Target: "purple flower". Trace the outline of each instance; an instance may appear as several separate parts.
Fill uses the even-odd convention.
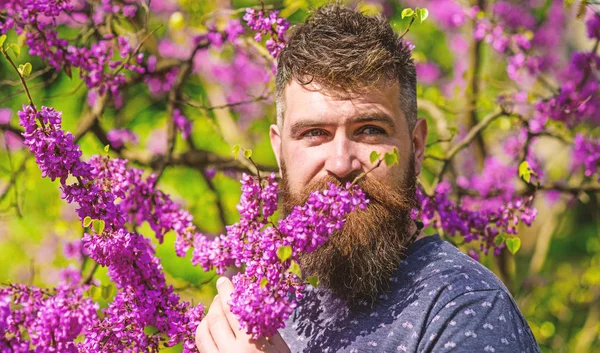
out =
[[[227,227],[227,233],[210,240],[203,236],[195,235],[192,263],[199,264],[206,270],[213,268],[219,273],[223,273],[227,266],[245,267],[245,273],[234,276],[233,281],[235,289],[231,304],[231,309],[247,332],[255,337],[270,336],[281,327],[294,309],[296,301],[301,298],[304,285],[302,280],[288,271],[293,261],[297,261],[299,254],[312,251],[325,242],[333,231],[342,227],[346,215],[356,209],[366,207],[367,201],[363,192],[355,187],[349,190],[331,184],[328,189],[312,193],[305,205],[297,207],[275,227],[267,219],[275,212],[277,200],[277,186],[274,173],[261,181],[245,174],[242,178],[242,195],[237,208],[241,217],[239,222]],[[290,258],[283,261],[278,257],[278,249],[287,245],[291,250]]]
[[[134,17],[137,11],[137,7],[134,5],[125,5],[122,10],[125,17]]]
[[[430,9],[431,15],[440,26],[445,29],[450,29],[459,27],[464,24],[467,19],[467,10],[461,5],[459,1],[453,0],[435,0],[427,7]]]
[[[5,344],[12,348],[8,351],[21,351],[28,352],[29,349],[21,350],[31,344],[37,351],[56,352],[79,352],[75,339],[88,333],[91,326],[98,320],[97,311],[99,306],[89,298],[83,296],[83,289],[66,286],[62,286],[52,290],[46,290],[20,285],[12,285],[0,289],[0,331],[3,335],[0,345]],[[14,307],[7,306],[12,302]]]
[[[480,261],[480,258],[479,253],[472,249],[469,249],[467,254],[476,261]]]
[[[600,166],[600,141],[585,137],[579,133],[575,135],[572,157],[572,169],[574,170],[580,167],[583,167],[585,176],[590,177],[597,173]],[[600,175],[599,173],[597,180],[600,181]]]
[[[431,62],[425,63],[417,63],[416,66],[418,81],[423,84],[428,85],[432,84],[439,78],[440,74],[440,69],[436,64]]]
[[[451,184],[447,181],[440,182],[437,187],[433,196],[428,196],[418,189],[417,196],[420,203],[420,218],[424,225],[443,229],[448,236],[462,235],[466,243],[480,241],[480,249],[486,256],[491,248],[497,256],[505,245],[497,246],[494,241],[495,237],[501,233],[516,234],[516,227],[521,220],[529,226],[534,219],[538,211],[532,207],[533,197],[524,198],[515,194],[515,188],[512,183],[516,178],[516,169],[507,167],[495,160],[488,159],[483,174],[468,178],[464,176],[457,178],[457,185],[461,188],[477,192],[481,195],[477,197],[463,196],[460,203],[453,201],[451,195],[453,189]]]
[[[113,129],[107,132],[107,138],[113,148],[118,149],[122,148],[125,144],[130,143],[135,144],[138,142],[138,138],[136,134],[131,131],[127,129]]]
[[[586,22],[587,33],[589,38],[600,40],[600,16],[599,14],[592,11],[592,15],[590,17]]]
[[[244,29],[241,24],[239,20],[231,20],[228,24],[224,31],[229,42],[234,42],[238,37],[244,33]]]
[[[181,133],[182,138],[185,139],[189,138],[191,136],[192,126],[192,122],[185,117],[181,112],[179,109],[174,109],[173,114],[173,119],[176,127]]]
[[[81,152],[78,146],[74,144],[74,138],[70,133],[66,133],[60,129],[61,119],[61,114],[52,108],[42,107],[42,111],[35,111],[32,106],[23,106],[22,110],[18,112],[21,126],[25,127],[25,132],[23,133],[24,143],[36,157],[36,161],[42,172],[43,177],[48,177],[52,180],[59,179],[64,183],[69,174],[80,177],[88,175],[83,163],[80,160]],[[38,129],[37,124],[38,120],[44,127]]]
[[[529,29],[533,29],[536,23],[536,18],[532,15],[530,10],[522,6],[506,1],[498,1],[493,3],[492,9],[493,13],[507,26],[514,29],[517,29],[521,27]]]
[[[258,42],[262,41],[262,36],[265,35],[270,37],[266,43],[267,48],[271,55],[276,58],[285,45],[286,41],[284,36],[289,26],[289,22],[282,18],[278,17],[279,11],[275,10],[271,11],[266,14],[261,11],[257,11],[252,8],[247,8],[246,13],[243,18],[251,29],[257,32],[254,39]]]
[[[10,109],[6,108],[0,108],[0,124],[9,124],[12,115],[12,111]]]

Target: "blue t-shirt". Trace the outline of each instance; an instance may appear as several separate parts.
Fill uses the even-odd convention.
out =
[[[497,352],[539,352],[539,348],[527,323],[505,286],[491,271],[436,235],[420,239],[407,249],[407,257],[401,263],[397,272],[391,279],[391,289],[380,295],[374,304],[360,303],[351,307],[322,287],[309,287],[305,296],[280,333],[293,352],[374,352]]]

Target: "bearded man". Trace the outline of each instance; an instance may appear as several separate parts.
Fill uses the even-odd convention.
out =
[[[277,124],[271,127],[270,134],[273,149],[281,171],[283,214],[288,214],[294,206],[303,204],[312,191],[324,189],[328,182],[344,184],[373,167],[370,161],[371,152],[385,153],[397,149],[400,157],[398,165],[377,167],[358,183],[371,201],[366,210],[350,213],[342,230],[333,234],[325,245],[299,259],[303,274],[319,276],[320,284],[316,289],[311,287],[278,336],[253,342],[239,327],[227,304],[234,286],[223,277],[218,283],[218,294],[196,333],[198,349],[202,352],[421,352],[539,352],[539,348],[525,320],[507,289],[493,273],[438,236],[425,236],[411,219],[410,211],[415,205],[416,179],[422,164],[427,133],[426,120],[417,118],[416,73],[410,50],[399,38],[384,18],[366,16],[354,10],[330,4],[315,11],[306,22],[294,29],[286,47],[278,58],[276,89],[277,101]]]

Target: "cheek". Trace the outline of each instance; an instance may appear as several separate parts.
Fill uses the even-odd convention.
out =
[[[372,177],[376,178],[380,181],[388,185],[398,185],[402,183],[404,179],[406,172],[406,168],[408,168],[408,161],[399,160],[399,162],[391,166],[387,166],[383,161],[379,167],[372,171]]]
[[[283,161],[284,161],[286,169],[286,175],[290,189],[294,193],[299,192],[319,174],[323,161],[320,151],[300,146],[297,144],[289,144],[282,152]]]

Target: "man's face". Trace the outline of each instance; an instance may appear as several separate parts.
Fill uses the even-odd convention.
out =
[[[414,226],[409,217],[410,209],[415,206],[415,180],[422,157],[427,124],[422,120],[417,123],[414,134],[410,134],[399,103],[399,88],[394,85],[383,85],[375,87],[365,93],[351,97],[342,97],[324,94],[312,86],[304,87],[294,82],[287,86],[285,97],[286,110],[282,126],[271,126],[271,141],[282,172],[282,201],[284,215],[294,206],[304,204],[310,192],[323,189],[328,181],[343,184],[375,166],[369,161],[372,150],[383,154],[396,148],[400,154],[399,163],[388,167],[383,164],[359,181],[359,185],[371,201],[366,210],[354,212],[346,217],[346,223],[342,229],[333,233],[328,242],[312,253],[303,255],[300,260],[304,274],[319,276],[320,281],[337,293],[350,299],[373,299],[378,291],[385,287],[387,280],[396,269],[410,237],[414,231]]]
[[[283,161],[287,170],[288,183],[291,194],[297,194],[307,185],[328,175],[332,176],[340,180],[345,180],[372,168],[370,157],[372,150],[383,154],[397,148],[400,158],[398,164],[388,167],[383,165],[368,175],[388,185],[399,185],[409,166],[409,158],[413,149],[416,157],[415,174],[419,172],[423,151],[419,141],[417,146],[413,146],[414,142],[399,103],[399,85],[379,85],[363,94],[352,97],[340,97],[323,93],[314,85],[303,86],[292,80],[285,91],[284,102],[286,107],[282,126],[271,126],[271,141],[280,166]]]

